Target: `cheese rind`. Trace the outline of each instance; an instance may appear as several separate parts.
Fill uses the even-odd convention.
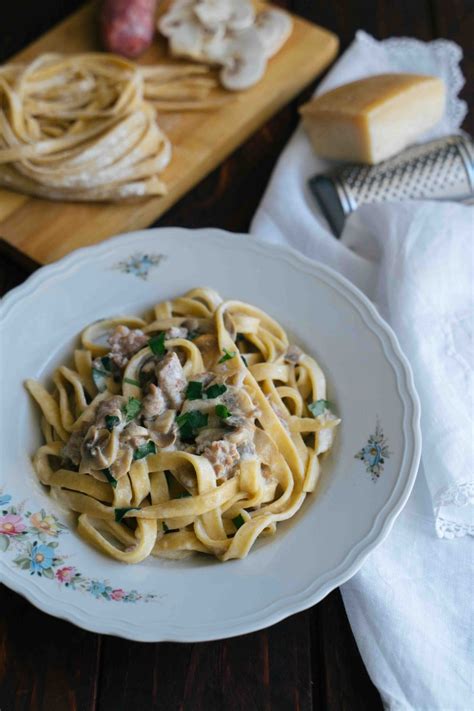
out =
[[[344,85],[315,98],[300,109],[304,125],[317,155],[326,158],[373,164],[388,159],[412,143],[422,134],[434,126],[443,116],[445,104],[445,86],[442,80],[436,77],[408,74],[381,74]]]

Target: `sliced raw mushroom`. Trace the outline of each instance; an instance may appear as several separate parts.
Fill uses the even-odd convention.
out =
[[[196,16],[203,25],[212,29],[220,25],[224,25],[229,20],[234,8],[233,6],[241,0],[198,0],[194,6],[194,12]]]
[[[258,82],[265,73],[267,59],[278,51],[291,33],[292,23],[290,16],[284,12],[272,9],[263,11],[255,19],[255,10],[251,0],[175,0],[167,13],[162,16],[158,23],[158,30],[168,38],[171,53],[175,56],[186,57],[199,61],[222,66],[220,77],[222,85],[229,90],[239,90],[246,89]]]
[[[159,18],[157,25],[159,32],[168,38],[181,27],[183,23],[186,23],[194,19],[193,7],[195,3],[195,0],[175,0],[168,11]]]
[[[226,34],[225,25],[222,24],[213,30],[206,30],[204,38],[203,53],[209,63],[222,64],[228,52],[229,44],[230,41]]]
[[[175,56],[186,57],[201,61],[206,61],[206,57],[203,50],[206,34],[204,29],[197,20],[191,18],[187,20],[185,18],[176,26],[169,38],[169,45],[171,53]]]
[[[233,39],[229,42],[223,68],[220,73],[220,79],[224,87],[230,90],[241,90],[246,89],[254,85],[263,77],[266,67],[266,55],[257,32],[254,28],[250,28],[235,34]]]
[[[269,9],[261,12],[257,15],[255,22],[255,27],[261,42],[264,48],[266,57],[268,58],[276,54],[287,40],[292,31],[292,21],[290,16],[283,11],[276,9]]]
[[[231,13],[226,26],[231,30],[242,30],[250,27],[254,23],[255,17],[255,11],[252,3],[248,0],[233,0]]]
[[[231,30],[242,30],[251,26],[255,18],[255,12],[252,3],[248,0],[198,0],[194,9],[195,14],[203,25],[210,28],[214,28],[219,25]]]

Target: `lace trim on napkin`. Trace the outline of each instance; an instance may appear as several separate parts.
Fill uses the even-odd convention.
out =
[[[447,519],[440,512],[442,507],[453,506],[457,508],[465,507],[474,505],[474,483],[470,482],[464,482],[460,484],[454,484],[444,488],[436,495],[435,502],[436,532],[439,538],[451,539],[465,536],[466,535],[474,535],[474,524],[464,523]]]
[[[457,97],[465,83],[465,80],[459,65],[463,57],[462,49],[455,43],[449,40],[439,39],[428,42],[406,37],[394,38],[378,41],[360,29],[356,34],[357,40],[369,45],[374,42],[378,45],[382,45],[386,52],[389,59],[400,72],[412,73],[415,66],[418,74],[436,74],[442,77],[446,85],[446,115],[451,126],[460,127],[467,113],[467,103]]]
[[[392,71],[412,73],[415,67],[417,73],[441,76],[446,86],[446,105],[445,116],[441,123],[430,132],[424,136],[423,141],[444,133],[457,131],[462,123],[467,113],[467,103],[457,97],[464,85],[465,80],[459,65],[463,55],[461,48],[452,41],[442,39],[426,42],[411,38],[403,37],[378,41],[360,29],[356,35],[357,41],[369,50],[382,47]],[[474,534],[474,522],[466,507],[474,505],[474,483],[464,482],[449,485],[440,490],[434,498],[434,507],[436,532],[439,538],[452,539]]]

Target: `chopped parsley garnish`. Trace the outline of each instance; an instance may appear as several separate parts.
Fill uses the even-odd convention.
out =
[[[323,414],[325,410],[330,409],[333,407],[331,403],[324,399],[320,399],[308,405],[308,407],[312,414],[315,418]]]
[[[126,507],[122,508],[115,508],[115,522],[120,523],[126,514],[131,511],[141,511],[140,507]]]
[[[128,378],[126,377],[122,380],[126,383],[137,387],[141,387],[140,384],[140,382],[134,379]]]
[[[188,333],[187,340],[191,340],[192,341],[199,335],[199,331],[197,330],[190,330]]]
[[[227,388],[224,384],[215,384],[206,389],[205,394],[206,398],[211,399],[217,398],[221,395],[226,392]]]
[[[133,420],[140,412],[142,408],[142,403],[137,398],[130,397],[127,404],[122,407],[122,411],[126,418],[126,421],[129,422]]]
[[[112,415],[106,415],[105,418],[105,422],[106,428],[110,431],[111,431],[120,423],[120,419],[118,416]]]
[[[102,364],[105,370],[110,371],[111,371],[111,360],[109,356],[105,356],[100,358]]]
[[[216,398],[226,392],[227,388],[224,384],[215,384],[203,391],[203,386],[202,382],[196,381],[190,381],[186,390],[186,398],[189,400],[196,400],[205,398],[210,399]]]
[[[208,425],[208,415],[197,410],[193,410],[180,415],[176,420],[179,428],[181,437],[184,441],[188,441],[194,439],[197,430]]]
[[[241,358],[245,366],[248,368],[248,364],[247,359],[243,356],[245,355],[241,355]]]
[[[218,417],[222,419],[226,419],[231,416],[231,413],[226,406],[222,404],[218,404],[215,408],[215,413]]]
[[[155,443],[151,440],[149,441],[140,446],[134,451],[133,456],[133,460],[138,460],[144,458],[150,454],[156,454],[156,447]]]
[[[109,468],[106,468],[102,470],[102,471],[113,488],[115,489],[117,485],[117,480],[111,473]]]
[[[177,419],[177,423],[180,428],[185,424],[191,424],[194,428],[198,428],[203,427],[207,425],[208,419],[208,415],[201,412],[197,410],[193,410],[180,415]]]
[[[202,382],[196,381],[189,381],[186,391],[186,398],[189,400],[197,400],[202,398],[203,385]]]
[[[233,522],[237,530],[245,523],[245,520],[241,514],[240,514],[231,520],[233,521]]]
[[[165,344],[165,332],[162,332],[154,336],[149,339],[148,344],[150,348],[154,355],[159,356],[164,355],[166,351]]]
[[[225,362],[235,357],[236,353],[235,351],[228,351],[227,349],[223,349],[223,351],[224,355],[219,359],[218,363],[220,364]]]

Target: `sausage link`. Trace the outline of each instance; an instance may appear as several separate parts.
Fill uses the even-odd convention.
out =
[[[150,46],[153,39],[155,28],[155,15],[157,0],[104,0],[100,18],[102,41],[107,50],[130,58],[134,58],[141,54]]]

